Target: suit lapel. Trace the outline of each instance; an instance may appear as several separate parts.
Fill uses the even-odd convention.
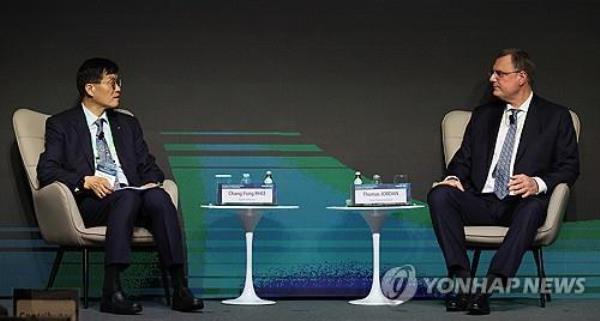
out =
[[[121,130],[121,123],[120,123],[118,118],[117,118],[112,110],[107,110],[106,113],[107,118],[108,116],[108,121],[110,124],[110,132],[112,133],[113,141],[114,145],[115,143],[115,150],[117,151],[117,155],[120,155],[119,151],[122,144],[121,139],[121,135],[119,135],[119,131]]]
[[[487,156],[486,163],[486,174],[489,170],[493,157],[496,142],[505,107],[504,103],[498,103],[491,116],[488,121],[489,121],[487,128],[488,128]]]
[[[89,166],[90,170],[94,173],[94,167],[93,152],[90,131],[87,125],[85,115],[81,106],[74,107],[79,110],[76,116],[73,120],[73,125],[78,134],[78,135],[83,138],[79,140],[84,157]]]
[[[526,119],[524,125],[519,143],[515,160],[515,168],[519,162],[528,146],[534,139],[535,135],[539,132],[540,128],[539,116],[541,111],[536,106],[538,102],[537,96],[534,95],[531,102],[528,110],[528,114]]]
[[[130,184],[132,183],[132,179],[129,175],[129,164],[127,155],[128,151],[125,146],[124,135],[122,129],[121,117],[119,117],[118,112],[111,110],[107,110],[107,116],[109,120],[113,142],[116,152],[118,158],[122,169]]]
[[[118,158],[122,163],[123,157],[123,148],[122,150],[123,143],[122,136],[120,132],[121,130],[121,125],[120,121],[115,112],[111,110],[107,110],[107,116],[109,120],[112,136],[113,141]]]

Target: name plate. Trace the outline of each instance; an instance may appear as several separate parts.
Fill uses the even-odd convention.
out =
[[[274,184],[219,184],[219,199],[218,201],[220,205],[274,205],[275,203],[276,190]]]
[[[409,205],[411,200],[410,183],[401,183],[397,184],[369,184],[353,185],[353,206],[388,206]]]
[[[21,320],[45,320],[78,321],[79,301],[78,291],[74,290],[53,290],[23,289],[13,289],[13,293],[14,303],[13,301],[14,316]]]

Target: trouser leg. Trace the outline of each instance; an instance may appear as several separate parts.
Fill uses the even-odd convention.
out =
[[[469,277],[470,266],[466,250],[464,228],[465,225],[480,225],[493,224],[493,218],[490,214],[489,205],[485,199],[469,191],[463,192],[453,187],[445,186],[441,185],[431,190],[428,195],[428,202],[433,226],[435,234],[445,259],[449,274],[461,277]]]
[[[172,202],[169,196],[163,189],[158,188],[154,188],[143,192],[141,195],[142,201],[141,212],[145,221],[147,221],[154,238],[162,264],[168,268],[177,265],[183,265],[184,261],[183,244],[183,239],[177,211]]]
[[[105,265],[115,264],[128,265],[130,261],[131,247],[133,228],[140,212],[141,199],[138,192],[129,190],[125,190],[112,193],[104,199],[98,199],[94,197],[88,197],[80,201],[79,206],[81,212],[85,223],[88,227],[93,226],[106,225],[105,256]]]
[[[534,197],[530,197],[525,199],[519,200],[512,210],[507,211],[502,219],[509,228],[502,244],[496,252],[490,264],[488,275],[496,275],[504,277],[511,277],[515,275],[527,250],[531,247],[538,229],[544,222],[547,207],[544,201]]]

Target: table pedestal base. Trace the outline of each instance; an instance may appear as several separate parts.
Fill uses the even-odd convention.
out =
[[[262,299],[256,295],[253,284],[252,261],[252,257],[253,255],[252,250],[253,236],[253,232],[245,232],[246,240],[246,275],[244,287],[242,293],[239,297],[235,299],[223,300],[222,303],[224,304],[237,305],[264,305],[275,304],[275,301],[271,301]]]
[[[393,300],[389,299],[383,295],[381,289],[373,287],[372,288],[368,296],[362,299],[357,300],[349,301],[350,304],[359,305],[369,305],[373,306],[388,305],[399,305],[405,302],[401,300]]]
[[[372,286],[370,292],[367,297],[357,300],[349,301],[350,304],[361,305],[398,305],[404,303],[404,301],[398,300],[393,300],[389,299],[384,295],[382,291],[379,277],[380,267],[380,233],[372,233],[373,243],[373,277]]]
[[[253,271],[252,267],[253,249],[253,232],[262,215],[260,211],[283,209],[298,209],[298,206],[280,206],[282,205],[265,206],[255,205],[257,206],[225,205],[214,205],[210,204],[200,206],[203,208],[225,210],[233,210],[237,212],[243,228],[245,232],[246,246],[246,267],[245,282],[243,290],[240,296],[234,299],[220,301],[224,304],[239,305],[265,305],[274,304],[275,301],[264,300],[257,296],[253,284]]]
[[[397,211],[425,207],[421,205],[412,205],[410,206],[396,206],[374,207],[331,206],[327,207],[327,209],[337,210],[360,213],[369,226],[372,234],[373,244],[373,274],[371,290],[365,298],[357,300],[349,301],[350,304],[360,305],[381,306],[387,305],[390,306],[398,305],[407,302],[411,298],[414,293],[402,298],[406,300],[393,300],[386,297],[382,291],[380,277],[380,234],[381,228],[387,216],[392,212]],[[384,284],[387,289],[388,284]],[[416,292],[416,284],[415,289]]]
[[[232,305],[266,305],[275,304],[275,301],[266,300],[262,299],[255,294],[253,289],[244,288],[243,292],[238,298],[234,299],[223,300],[222,303]]]

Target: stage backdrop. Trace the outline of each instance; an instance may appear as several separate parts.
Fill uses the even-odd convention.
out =
[[[40,239],[12,130],[11,115],[18,108],[25,107],[51,114],[72,106],[76,96],[74,73],[84,59],[101,55],[118,61],[124,81],[122,106],[133,111],[143,124],[147,141],[163,170],[180,185],[180,212],[184,218],[189,271],[194,292],[206,297],[236,296],[242,286],[245,260],[243,234],[234,213],[205,211],[199,205],[214,201],[214,174],[232,174],[235,181],[246,171],[257,181],[270,169],[279,187],[279,204],[300,205],[298,210],[266,213],[255,232],[255,283],[259,294],[266,296],[350,296],[366,294],[370,283],[371,237],[367,226],[358,215],[325,210],[325,206],[345,204],[354,170],[361,170],[367,178],[378,173],[388,182],[396,174],[408,174],[416,201],[424,201],[431,183],[442,176],[440,121],[447,111],[458,108],[470,110],[488,98],[487,74],[494,52],[505,47],[522,47],[530,51],[538,66],[535,93],[573,109],[582,119],[581,145],[582,173],[572,194],[565,224],[558,241],[546,252],[547,272],[553,276],[587,276],[587,295],[597,295],[600,239],[600,214],[594,205],[595,183],[600,180],[595,164],[599,162],[596,143],[599,139],[596,77],[600,69],[599,6],[592,1],[464,1],[457,3],[435,0],[408,3],[399,1],[129,1],[125,3],[97,2],[21,2],[0,12],[2,49],[0,53],[0,103],[3,113],[0,141],[4,160],[1,164],[0,257],[3,263],[0,278],[0,296],[10,295],[12,287],[43,287],[56,249]],[[444,276],[443,259],[435,241],[427,209],[399,213],[389,217],[382,231],[382,271],[406,264],[413,264],[419,277]],[[155,255],[140,253],[126,276],[133,293],[161,294]],[[57,287],[78,287],[80,278],[79,253],[67,254],[57,280]],[[98,294],[101,281],[102,253],[94,254],[93,294]],[[526,256],[519,274],[532,276],[535,270],[532,258]],[[480,266],[483,274],[490,256],[486,253]]]

